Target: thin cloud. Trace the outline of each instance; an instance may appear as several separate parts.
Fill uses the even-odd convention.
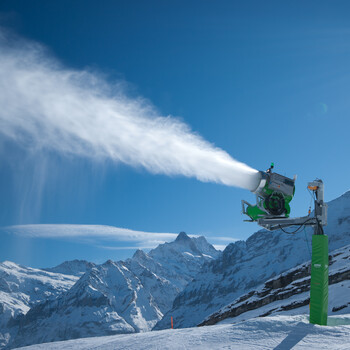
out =
[[[98,246],[98,248],[109,250],[133,250],[142,249],[140,250],[147,249],[152,249],[156,247],[154,246],[136,246],[136,245],[134,246],[114,246]],[[165,242],[161,242],[159,244],[163,243]]]
[[[33,225],[17,225],[0,228],[1,232],[27,238],[58,239],[78,241],[87,244],[96,246],[97,248],[111,250],[125,250],[152,249],[163,243],[174,241],[178,235],[177,233],[165,233],[138,231],[106,225],[83,225],[61,224],[37,224]],[[232,242],[236,240],[229,237],[215,237],[211,236],[206,238],[217,250],[223,250],[227,245],[219,244],[212,244],[222,241]],[[199,235],[188,235],[191,237],[199,237]]]
[[[115,250],[125,250],[152,249],[163,243],[174,241],[178,234],[174,233],[165,233],[138,231],[106,225],[83,225],[61,224],[36,224],[34,225],[17,225],[0,228],[2,232],[28,238],[62,239],[60,240],[76,241],[81,243],[95,246],[102,249]],[[191,237],[199,237],[196,235],[188,235]]]
[[[136,231],[124,228],[120,228],[112,226],[100,225],[81,225],[59,224],[41,224],[37,225],[17,225],[5,227],[1,230],[5,232],[31,238],[98,238],[102,239],[129,242],[133,241],[134,242],[146,241],[155,243],[169,241],[176,239],[177,234],[173,233],[158,233],[152,232]]]

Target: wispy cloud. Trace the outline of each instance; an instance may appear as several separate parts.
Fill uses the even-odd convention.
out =
[[[84,242],[88,244],[96,246],[97,248],[111,250],[124,250],[151,249],[163,243],[174,241],[178,234],[176,233],[165,233],[138,231],[111,226],[101,225],[83,225],[61,224],[36,224],[34,225],[17,225],[0,228],[0,231],[6,233],[28,238],[62,239],[66,240]],[[236,240],[229,237],[212,237],[206,237],[210,243],[212,243],[216,249],[223,250],[226,245],[220,244],[213,244],[222,241],[231,242]],[[200,235],[188,235],[191,237],[197,237]]]
[[[157,241],[168,241],[176,238],[177,234],[173,233],[156,233],[152,232],[136,231],[124,228],[120,228],[112,226],[100,225],[82,225],[60,224],[38,224],[36,225],[17,225],[5,227],[2,230],[6,232],[33,238],[64,238],[83,237],[87,238],[91,237],[102,238],[110,240],[126,241],[127,242],[134,241],[136,242],[146,240],[148,241],[152,240]]]
[[[251,189],[255,188],[258,180],[257,171],[242,163],[235,160],[228,154],[205,140],[199,135],[191,131],[188,125],[178,119],[168,116],[162,116],[153,105],[143,98],[130,98],[125,94],[122,84],[111,85],[98,75],[87,70],[75,70],[63,67],[59,62],[48,55],[46,50],[36,43],[10,38],[0,31],[0,133],[31,150],[52,150],[61,154],[85,157],[92,159],[109,159],[115,162],[121,162],[134,167],[142,167],[153,173],[193,177],[203,181],[208,181]]]
[[[98,248],[109,250],[134,250],[141,249],[141,250],[148,249],[152,249],[156,247],[154,246],[141,246],[136,245],[132,246],[98,246]]]
[[[39,224],[37,225],[17,225],[5,227],[0,230],[4,232],[28,238],[39,238],[72,240],[81,242],[96,246],[100,248],[113,250],[138,249],[144,249],[155,248],[157,245],[175,240],[178,234],[173,233],[164,233],[137,231],[124,228],[120,228],[112,226],[100,225],[81,225],[59,224]]]

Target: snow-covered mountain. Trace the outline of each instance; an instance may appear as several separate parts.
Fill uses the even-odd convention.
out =
[[[85,260],[78,260],[77,259],[70,261],[66,261],[62,263],[55,267],[49,268],[44,268],[43,270],[56,273],[64,274],[68,275],[79,276],[79,277],[88,271],[92,268],[96,266],[96,264],[89,262]]]
[[[158,321],[162,318],[164,313],[171,308],[174,298],[199,271],[204,263],[212,260],[222,254],[205,241],[205,237],[190,238],[182,231],[174,242],[163,244],[152,250],[148,254],[140,250],[136,251],[133,257],[123,262],[108,261],[104,264],[91,267],[80,278],[72,288],[62,293],[55,299],[44,302],[33,307],[17,322],[18,328],[12,338],[10,347],[60,340],[110,334],[139,332],[151,330]],[[80,265],[84,267],[86,262],[75,264],[75,268],[70,261],[50,270],[63,272],[72,271],[78,275],[77,269]]]
[[[180,232],[174,242],[161,244],[156,248],[150,251],[147,255],[145,254],[142,258],[139,255],[135,254],[133,258],[141,264],[158,275],[164,277],[177,287],[178,291],[182,290],[193,278],[199,271],[204,263],[218,258],[221,254],[221,252],[216,250],[211,244],[209,244],[203,236],[191,238],[184,232]],[[143,259],[145,255],[147,256],[147,259]],[[158,270],[160,266],[162,270]],[[157,265],[154,264],[155,261]]]
[[[6,345],[10,339],[11,335],[16,329],[16,325],[14,321],[27,313],[30,308],[43,301],[52,299],[71,288],[78,279],[76,276],[69,276],[26,267],[18,265],[12,262],[6,261],[0,264],[0,348]]]
[[[223,322],[230,323],[242,321],[255,317],[259,317],[280,314],[301,314],[309,312],[310,292],[310,260],[277,276],[238,298],[232,303],[221,309],[208,317],[199,326],[210,325]],[[333,251],[329,256],[329,292],[328,315],[350,314],[350,245],[341,248]]]
[[[267,280],[310,259],[311,240],[312,230],[308,229],[295,234],[287,234],[280,231],[269,232],[265,230],[261,230],[252,235],[245,241],[239,241],[227,246],[222,255],[216,260],[204,265],[199,273],[174,300],[173,307],[155,327],[155,329],[170,328],[170,316],[174,317],[174,326],[179,328],[194,326],[202,322],[207,317],[246,293],[255,289]],[[350,190],[338,198],[328,203],[328,226],[324,229],[329,238],[329,247],[330,251],[341,247],[350,244]]]

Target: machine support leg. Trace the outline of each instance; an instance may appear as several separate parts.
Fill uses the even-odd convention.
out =
[[[328,254],[328,237],[323,234],[314,234],[312,237],[312,251],[311,274],[310,301],[310,324],[327,325],[328,301],[328,267],[329,263]]]

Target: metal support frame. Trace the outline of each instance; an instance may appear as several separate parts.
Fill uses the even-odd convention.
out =
[[[323,234],[322,226],[327,225],[327,205],[324,201],[324,185],[322,181],[318,179],[308,183],[308,189],[314,192],[315,196],[314,207],[314,216],[308,216],[292,218],[266,216],[257,220],[258,225],[259,225],[270,231],[274,231],[275,230],[292,226],[314,226],[314,234]],[[242,206],[243,202],[249,205],[249,203],[242,200]]]
[[[261,226],[270,231],[274,231],[275,230],[292,226],[300,226],[304,225],[311,226],[317,226],[317,221],[315,217],[305,216],[304,217],[290,218],[276,218],[270,217],[272,218],[266,217],[267,218],[258,219],[257,223]]]

